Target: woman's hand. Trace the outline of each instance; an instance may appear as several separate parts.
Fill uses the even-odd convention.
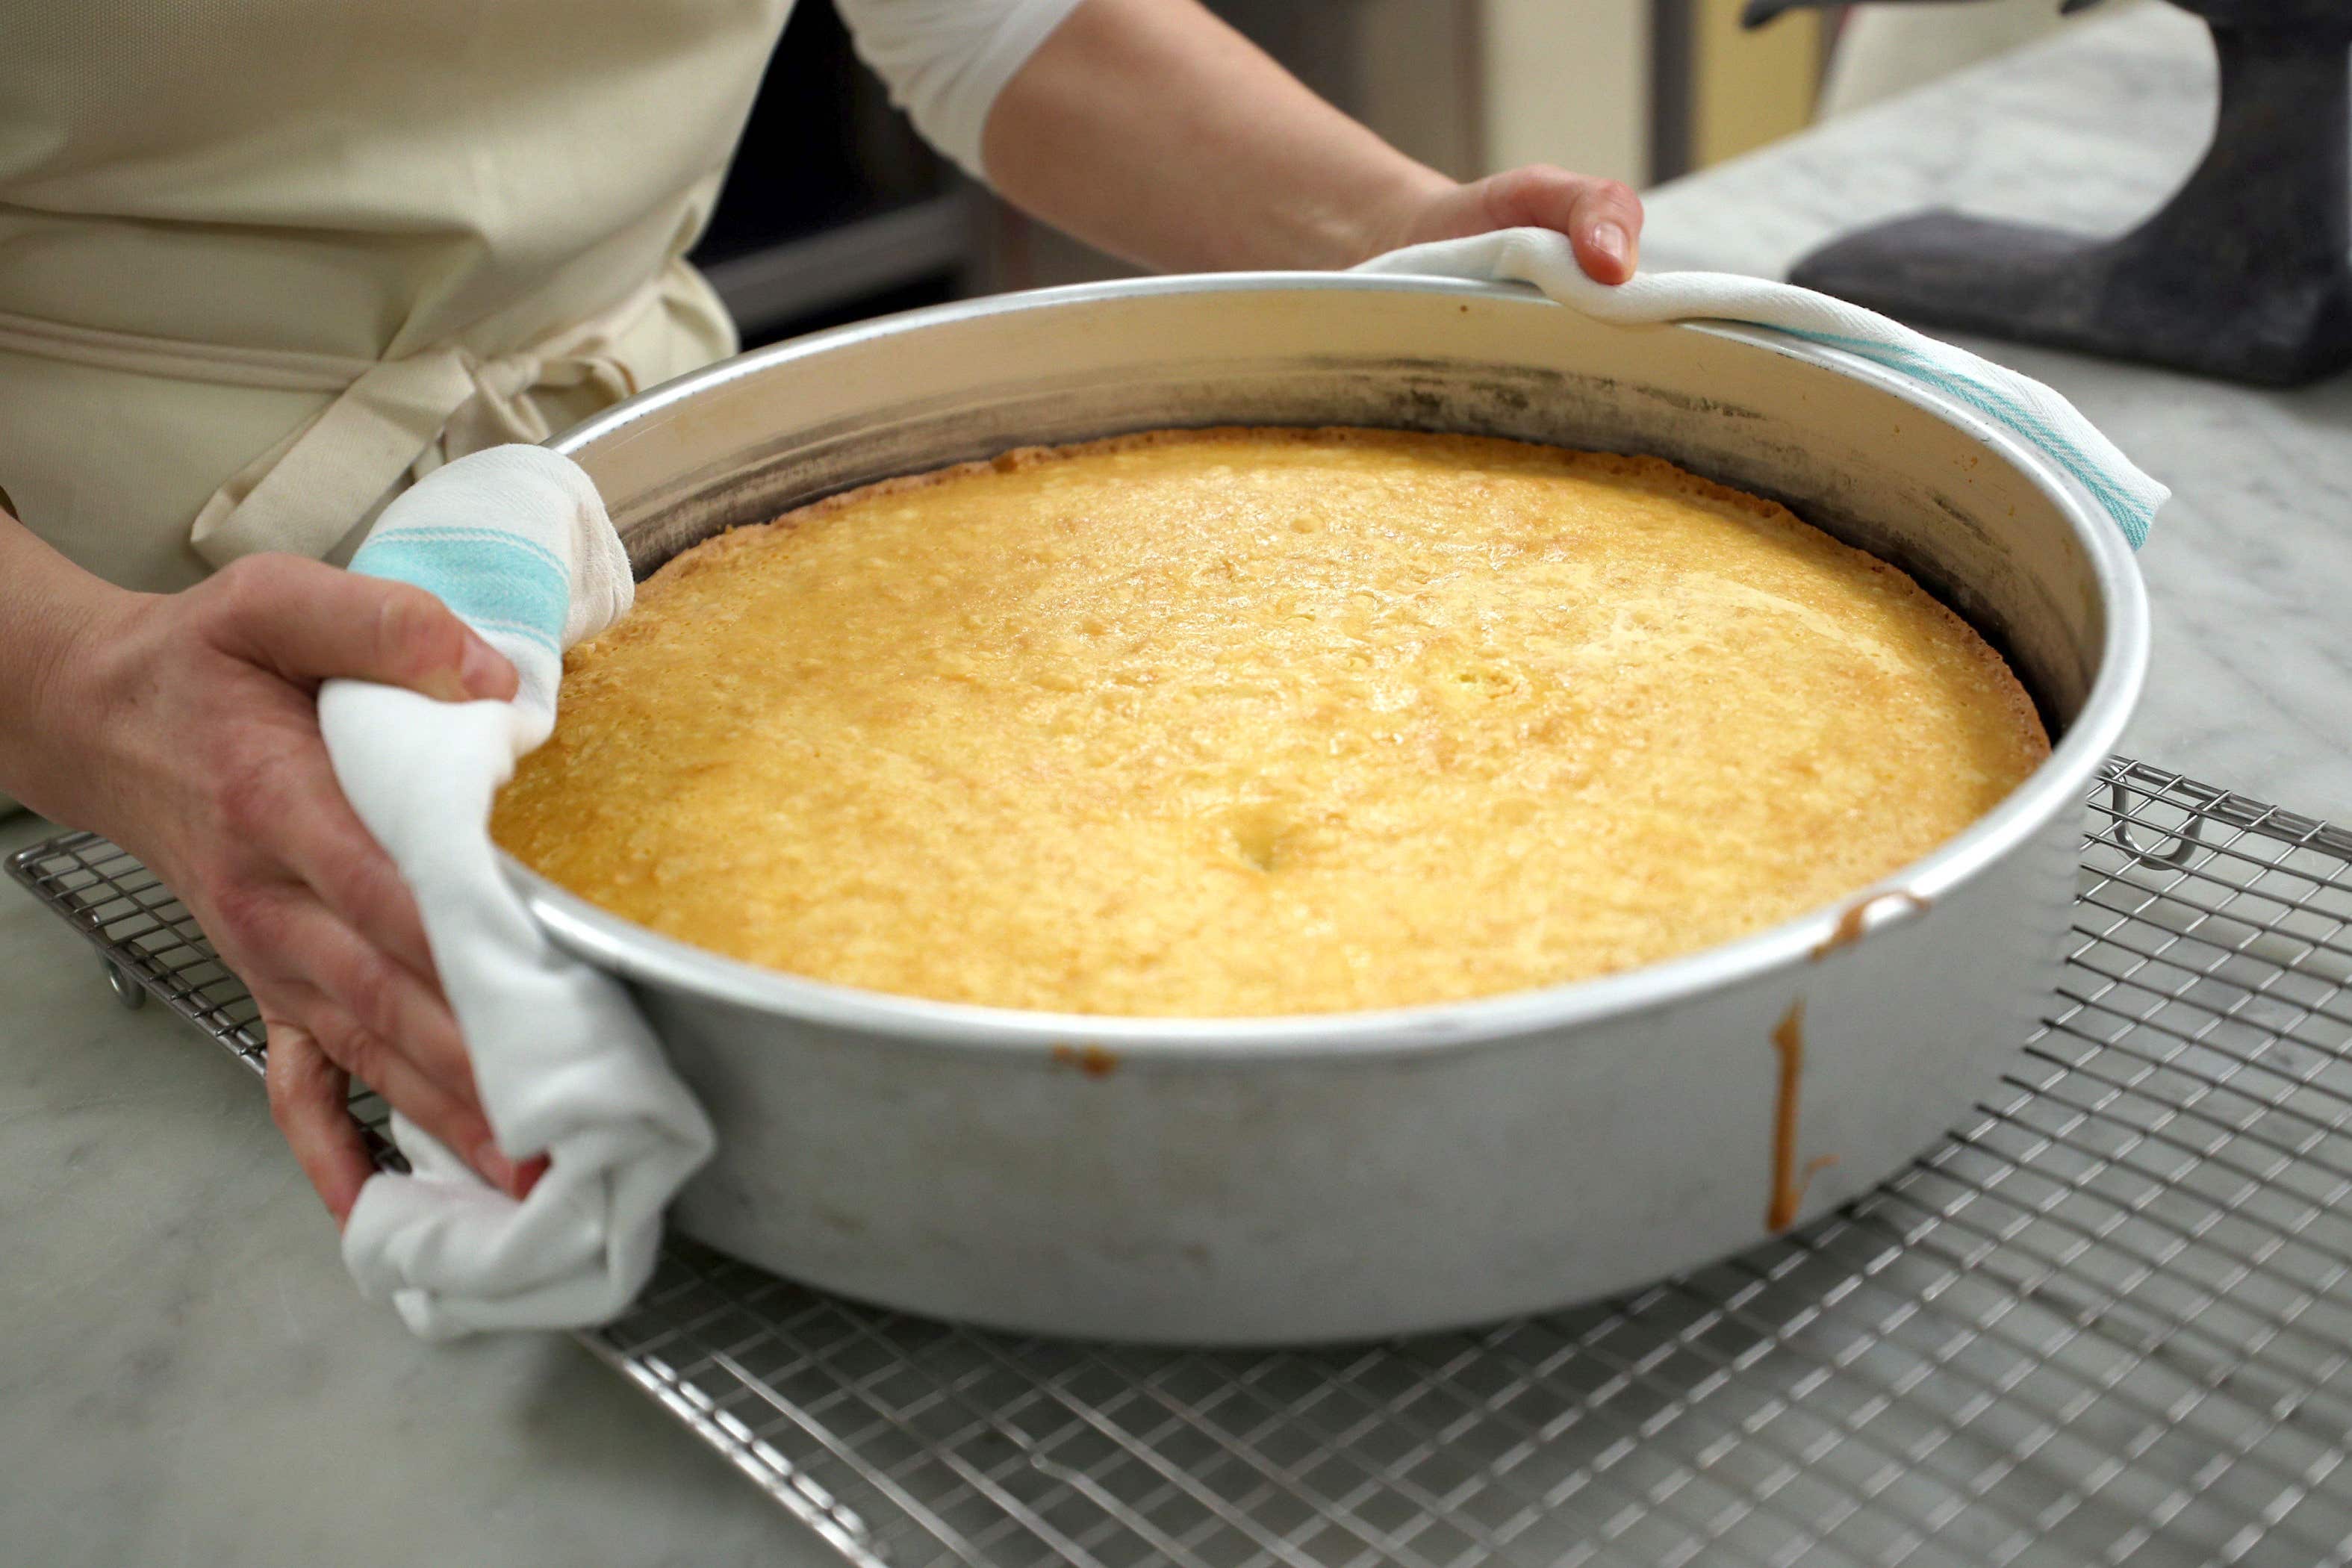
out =
[[[1623,184],[1538,164],[1464,184],[1421,164],[1319,99],[1229,26],[1192,0],[1085,0],[1052,32],[997,95],[984,128],[982,153],[992,184],[1016,205],[1097,246],[1149,266],[1171,269],[1344,268],[1403,245],[1527,225],[1568,234],[1586,273],[1601,282],[1619,283],[1633,275],[1642,223],[1641,203]]]
[[[274,1116],[302,1168],[340,1226],[373,1168],[358,1129],[344,1107],[354,1077],[499,1185],[519,1195],[529,1177],[497,1151],[410,892],[339,790],[318,727],[315,695],[320,681],[342,676],[402,686],[444,700],[511,697],[518,680],[510,664],[424,591],[288,556],[255,556],[177,595],[128,595],[80,574],[41,627],[51,655],[35,668],[29,702],[11,698],[9,785],[37,811],[103,833],[140,857],[178,895],[257,1000],[268,1035],[268,1085]]]
[[[1615,285],[1631,279],[1635,271],[1643,213],[1638,195],[1620,182],[1579,174],[1549,165],[1530,165],[1411,198],[1390,229],[1374,241],[1373,254],[1423,242],[1469,237],[1521,226],[1549,228],[1568,237],[1584,273],[1598,281]]]

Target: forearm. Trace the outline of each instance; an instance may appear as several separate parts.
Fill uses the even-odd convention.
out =
[[[74,769],[67,761],[71,701],[63,690],[97,621],[126,595],[68,561],[5,512],[0,510],[0,789],[48,816],[69,817],[75,815]]]
[[[1408,213],[1453,187],[1453,182],[1410,159],[1309,91],[1273,60],[1192,0],[1086,0],[1009,80],[987,118],[982,152],[991,180],[1006,197],[1040,218],[1126,258],[1164,269],[1343,268],[1383,250],[1402,237]]]

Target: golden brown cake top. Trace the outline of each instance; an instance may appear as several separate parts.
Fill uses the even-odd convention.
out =
[[[1370,431],[1224,430],[1124,437],[871,487],[704,543],[654,575],[629,618],[569,655],[554,737],[522,763],[493,821],[499,841],[554,881],[652,929],[752,963],[887,992],[1036,1009],[1133,1015],[1262,1016],[1410,1005],[1517,990],[1622,970],[1745,935],[1851,893],[1938,846],[2001,800],[2049,750],[2015,677],[1975,633],[1899,572],[1801,523],[1783,509],[1645,458],[1578,453],[1499,440]]]

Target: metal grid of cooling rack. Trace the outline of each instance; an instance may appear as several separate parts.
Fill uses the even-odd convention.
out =
[[[584,1340],[854,1563],[1207,1568],[1626,1564],[2298,1563],[2352,1561],[2352,833],[2120,758],[2106,768],[2091,806],[2069,963],[2048,1019],[1972,1121],[1887,1184],[1803,1233],[1616,1301],[1453,1335],[1349,1349],[1255,1353],[1147,1351],[1005,1338],[834,1300],[682,1242],[629,1316]],[[104,840],[70,835],[14,856],[11,871],[97,944],[126,997],[159,996],[257,1068],[263,1052],[249,1001],[154,879]]]

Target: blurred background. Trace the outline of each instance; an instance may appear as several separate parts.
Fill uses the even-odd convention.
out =
[[[2059,25],[2054,0],[2000,0],[1795,12],[1752,34],[1738,27],[1739,0],[1211,0],[1211,6],[1318,90],[1426,164],[1465,178],[1526,163],[1549,162],[1646,187],[1722,162],[2041,37]],[[749,346],[855,319],[974,294],[1114,276],[1133,270],[1026,220],[966,181],[921,142],[854,55],[830,0],[801,0],[762,89],[713,222],[695,256],[732,308]]]

